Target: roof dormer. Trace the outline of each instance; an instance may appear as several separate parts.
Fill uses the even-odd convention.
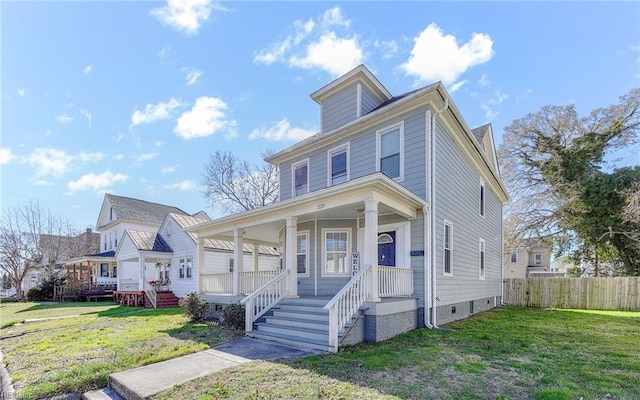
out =
[[[311,94],[311,98],[321,106],[321,129],[322,133],[330,132],[355,120],[366,114],[392,98],[390,93],[364,65],[361,65]]]

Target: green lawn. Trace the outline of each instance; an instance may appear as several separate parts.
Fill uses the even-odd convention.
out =
[[[234,334],[217,326],[188,323],[179,308],[156,310],[122,307],[113,303],[8,303],[2,302],[0,308],[0,346],[19,398],[37,398],[70,392],[81,393],[88,390],[106,386],[106,378],[108,374],[202,350],[234,338]],[[26,320],[66,316],[70,317],[21,323]]]
[[[339,353],[273,362],[256,362],[223,371],[215,375],[188,383],[155,397],[161,399],[526,399],[542,400],[640,399],[640,313],[526,309],[508,307],[478,314],[466,320],[447,325],[451,332],[438,332],[420,329],[384,342],[350,347]],[[0,308],[0,345],[21,398],[39,398],[67,392],[81,392],[106,385],[106,376],[111,373],[201,350],[233,338],[233,334],[217,326],[187,323],[179,309],[151,310],[120,307],[114,304],[94,303],[1,303]],[[71,315],[76,317],[13,324],[9,324],[30,319]]]
[[[349,348],[337,354],[314,356],[277,362],[262,362],[247,364],[191,382],[159,395],[155,399],[371,399],[532,399],[537,400],[640,399],[640,313],[526,309],[507,307],[479,314],[469,319],[447,325],[452,331],[444,333],[421,329],[378,344],[364,344]]]

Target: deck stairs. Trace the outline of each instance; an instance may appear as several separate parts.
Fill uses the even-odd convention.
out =
[[[172,291],[157,291],[156,294],[156,308],[171,308],[179,306],[179,300]],[[145,307],[149,308],[153,308],[151,302],[145,293]]]
[[[329,299],[303,298],[281,300],[265,317],[258,320],[249,336],[299,347],[322,351],[330,351],[329,340],[329,311],[323,309]],[[345,328],[347,333],[351,324]],[[345,334],[344,330],[341,334]]]

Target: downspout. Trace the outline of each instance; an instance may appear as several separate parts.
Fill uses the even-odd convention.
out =
[[[431,232],[429,228],[428,221],[430,221],[430,209],[428,205],[425,205],[422,210],[423,212],[423,236],[425,239],[425,247],[426,253],[424,257],[424,291],[424,323],[427,328],[432,329],[433,327],[430,322],[429,309],[430,311],[430,295],[427,291],[430,287],[431,278],[430,273],[430,267],[429,244],[431,243],[430,236]],[[426,170],[427,182],[426,188],[429,188],[430,176]],[[425,163],[426,169],[429,164]],[[430,119],[430,112],[428,112],[429,117]]]
[[[436,248],[436,178],[435,170],[436,166],[436,142],[435,138],[436,126],[436,118],[448,108],[449,103],[447,98],[445,98],[443,108],[435,112],[432,116],[431,122],[430,143],[430,178],[429,197],[431,224],[431,250],[430,254],[431,258],[431,305],[432,309],[431,318],[431,324],[434,329],[440,329],[437,325],[437,316],[436,303],[437,299],[436,292],[436,281],[437,277],[436,270],[436,256],[435,252]]]

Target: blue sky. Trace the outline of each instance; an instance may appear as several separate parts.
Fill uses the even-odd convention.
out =
[[[394,96],[442,79],[471,128],[491,121],[498,146],[505,126],[547,104],[562,105],[575,104],[582,113],[614,103],[619,96],[640,85],[640,2],[547,2],[474,2],[243,2],[215,3],[205,0],[163,2],[1,2],[0,129],[1,209],[17,207],[33,198],[72,221],[80,229],[94,224],[105,192],[173,205],[192,213],[202,209],[217,217],[201,191],[203,165],[214,150],[227,150],[253,162],[261,162],[260,153],[266,149],[280,150],[319,130],[319,107],[308,96],[341,74],[364,62]],[[640,164],[638,153],[631,150],[618,155],[626,162]]]

